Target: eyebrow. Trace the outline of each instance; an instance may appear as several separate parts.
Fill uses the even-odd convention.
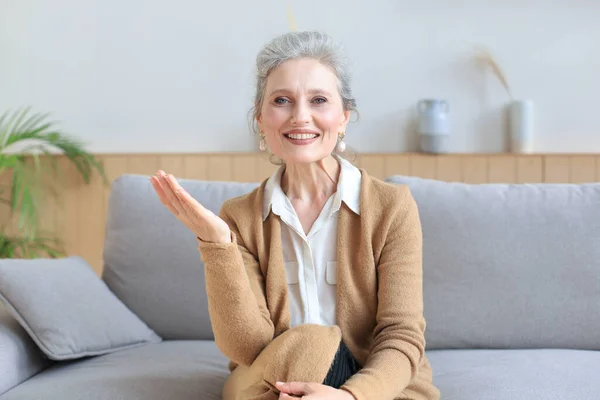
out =
[[[323,95],[327,97],[332,97],[332,95],[330,92],[320,89],[311,89],[307,92],[312,95]],[[271,92],[270,96],[272,96],[276,94],[286,94],[293,93],[293,91],[288,89],[278,89]]]

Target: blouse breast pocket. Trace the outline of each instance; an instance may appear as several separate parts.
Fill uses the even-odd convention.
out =
[[[296,261],[291,261],[289,262],[284,262],[287,283],[290,285],[294,285],[299,283],[299,269],[298,262]]]
[[[326,282],[331,285],[337,285],[337,261],[330,261],[326,263]]]

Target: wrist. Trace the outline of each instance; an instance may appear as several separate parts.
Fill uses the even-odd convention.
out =
[[[219,243],[226,244],[232,243],[232,240],[231,235],[227,235],[229,236],[224,236],[219,242]]]
[[[204,239],[197,235],[196,236],[199,241],[207,243],[226,244],[232,243],[233,239],[232,232],[230,232],[226,235],[223,235],[217,238],[210,238]]]
[[[223,235],[221,242],[222,243],[232,243],[233,241],[233,234],[230,230],[226,235]]]

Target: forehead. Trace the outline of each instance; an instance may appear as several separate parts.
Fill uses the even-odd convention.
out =
[[[297,90],[301,89],[310,90],[320,89],[332,91],[337,87],[338,80],[331,67],[325,65],[314,59],[299,59],[297,60],[288,60],[280,65],[270,73],[267,82],[267,93],[277,90]]]

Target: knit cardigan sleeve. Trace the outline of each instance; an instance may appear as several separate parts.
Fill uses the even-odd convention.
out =
[[[357,400],[391,400],[400,395],[417,373],[425,351],[422,281],[422,230],[417,205],[408,187],[400,186],[395,196],[396,200],[390,217],[392,218],[382,250],[377,268],[379,288],[376,321],[373,344],[368,358],[363,368],[345,383],[341,388],[352,393]]]
[[[235,223],[224,206],[219,215],[230,227],[232,234],[232,242],[227,244],[206,242],[198,240],[201,257],[205,265],[205,273],[208,307],[216,344],[223,354],[236,364],[247,366],[251,365],[262,350],[273,340],[274,326],[267,308],[263,276],[257,258],[245,247]]]

